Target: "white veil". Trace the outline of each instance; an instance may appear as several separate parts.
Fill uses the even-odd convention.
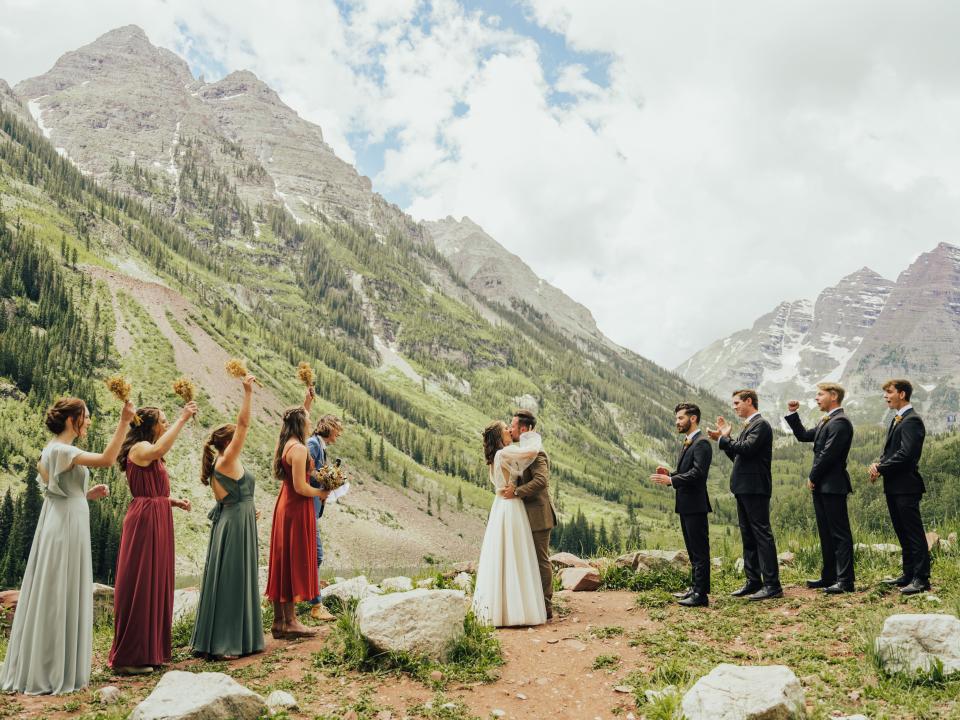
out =
[[[502,490],[507,483],[520,477],[527,468],[531,465],[542,450],[543,445],[541,434],[531,431],[522,434],[518,442],[498,450],[494,459],[491,479],[497,491]]]

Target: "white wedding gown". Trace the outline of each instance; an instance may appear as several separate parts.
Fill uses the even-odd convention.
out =
[[[507,482],[514,483],[534,460],[542,448],[542,441],[538,433],[529,432],[522,435],[518,444],[505,447],[497,452],[491,470],[491,480],[496,490],[481,548],[472,605],[474,613],[481,622],[498,627],[509,626],[530,626],[546,623],[546,611],[538,565],[531,529],[523,502],[520,498],[506,499],[501,494]]]

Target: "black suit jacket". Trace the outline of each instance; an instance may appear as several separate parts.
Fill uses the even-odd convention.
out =
[[[798,413],[792,413],[785,418],[799,442],[813,442],[814,461],[809,476],[810,481],[815,485],[814,492],[825,494],[847,495],[853,492],[849,475],[846,468],[847,460],[853,437],[853,425],[841,408],[828,421],[819,423],[815,428],[805,429]]]
[[[699,432],[689,447],[682,447],[678,458],[677,469],[671,473],[672,484],[676,492],[675,512],[679,514],[691,514],[712,512],[707,490],[707,481],[709,469],[712,459],[712,445],[704,433]]]
[[[734,463],[730,481],[730,488],[733,495],[748,494],[772,496],[772,476],[771,472],[773,433],[771,426],[763,417],[757,416],[742,429],[736,440],[726,437],[719,438],[719,446]]]
[[[921,417],[911,408],[904,413],[902,421],[894,424],[888,431],[887,438],[878,468],[883,477],[884,491],[888,495],[907,494],[922,494],[926,489],[918,468],[925,437],[925,426]]]

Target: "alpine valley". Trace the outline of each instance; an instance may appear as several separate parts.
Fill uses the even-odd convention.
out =
[[[305,359],[317,370],[315,417],[329,411],[346,418],[346,432],[333,450],[353,474],[353,491],[322,519],[328,568],[388,570],[475,557],[491,497],[480,445],[480,429],[519,405],[537,409],[551,458],[553,491],[564,522],[553,540],[582,549],[676,539],[671,497],[643,482],[655,465],[675,457],[672,407],[696,395],[710,417],[721,409],[720,401],[602,336],[589,311],[543,281],[468,219],[419,223],[385,200],[325,143],[321,128],[304,120],[251,72],[237,71],[212,84],[194,77],[183,58],[152,45],[142,30],[128,25],[60,58],[49,72],[10,87],[0,80],[0,250],[3,254],[0,296],[0,488],[20,495],[45,439],[40,420],[45,403],[66,392],[87,398],[96,421],[91,446],[103,443],[119,411],[102,380],[119,372],[132,383],[137,404],[159,404],[170,417],[179,412],[171,381],[184,374],[198,385],[201,410],[167,458],[174,494],[192,499],[193,513],[175,512],[179,576],[197,575],[204,559],[211,494],[198,480],[200,448],[208,429],[235,417],[241,387],[223,371],[229,357],[244,357],[266,387],[255,395],[256,416],[244,459],[256,477],[263,554],[278,485],[269,470],[282,409],[302,399],[295,366]],[[127,499],[123,479],[113,469],[102,476],[113,488],[112,498],[93,510],[93,527],[112,529],[95,542],[95,573],[109,582],[117,531]]]
[[[841,382],[848,394],[845,405],[856,419],[873,423],[889,420],[879,386],[890,377],[909,377],[915,385],[913,401],[931,429],[941,431],[955,428],[960,417],[960,263],[960,248],[943,242],[914,261],[894,282],[865,267],[820,293],[814,304],[803,300],[782,303],[755,321],[754,326],[712,343],[676,368],[684,378],[724,397],[738,387],[757,387],[767,406],[783,408],[789,398],[812,399],[818,381]]]

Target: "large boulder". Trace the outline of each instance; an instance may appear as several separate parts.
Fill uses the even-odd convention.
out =
[[[195,673],[175,671],[165,673],[150,695],[138,705],[129,716],[129,720],[256,720],[268,708],[263,698],[222,673],[207,672]]]
[[[591,567],[590,563],[569,552],[559,552],[549,557],[550,562],[557,568],[584,567]]]
[[[636,563],[644,565],[650,568],[653,568],[659,565],[668,565],[681,570],[688,570],[690,567],[690,561],[687,553],[683,550],[642,550],[637,552]]]
[[[564,590],[575,591],[593,591],[599,588],[601,581],[600,575],[598,571],[591,567],[571,567],[561,571],[560,577],[562,586]]]
[[[799,681],[791,669],[784,666],[740,666],[722,663],[696,682],[682,699],[682,710],[687,720],[788,720],[802,717],[805,712],[805,697]]]
[[[189,588],[179,589],[174,591],[173,615],[173,622],[175,623],[188,617],[195,612],[199,604],[200,594],[199,590],[194,587]]]
[[[369,596],[360,601],[356,611],[356,619],[361,633],[374,648],[383,651],[405,652],[434,659],[444,659],[451,643],[463,635],[468,602],[464,593],[457,590],[439,590],[418,589],[410,591],[378,596]]]
[[[366,577],[361,575],[350,579],[337,582],[319,591],[323,600],[332,597],[340,599],[344,603],[352,599],[361,600],[371,595],[377,594],[379,589],[369,583]]]
[[[892,673],[902,672],[912,674],[917,671],[929,672],[937,660],[942,664],[944,674],[948,675],[960,671],[960,618],[947,614],[896,614],[885,619],[882,631],[875,641],[875,650],[885,669]]]
[[[387,592],[408,591],[413,589],[413,582],[409,577],[403,576],[399,576],[395,577],[387,578],[380,582],[380,587]]]

